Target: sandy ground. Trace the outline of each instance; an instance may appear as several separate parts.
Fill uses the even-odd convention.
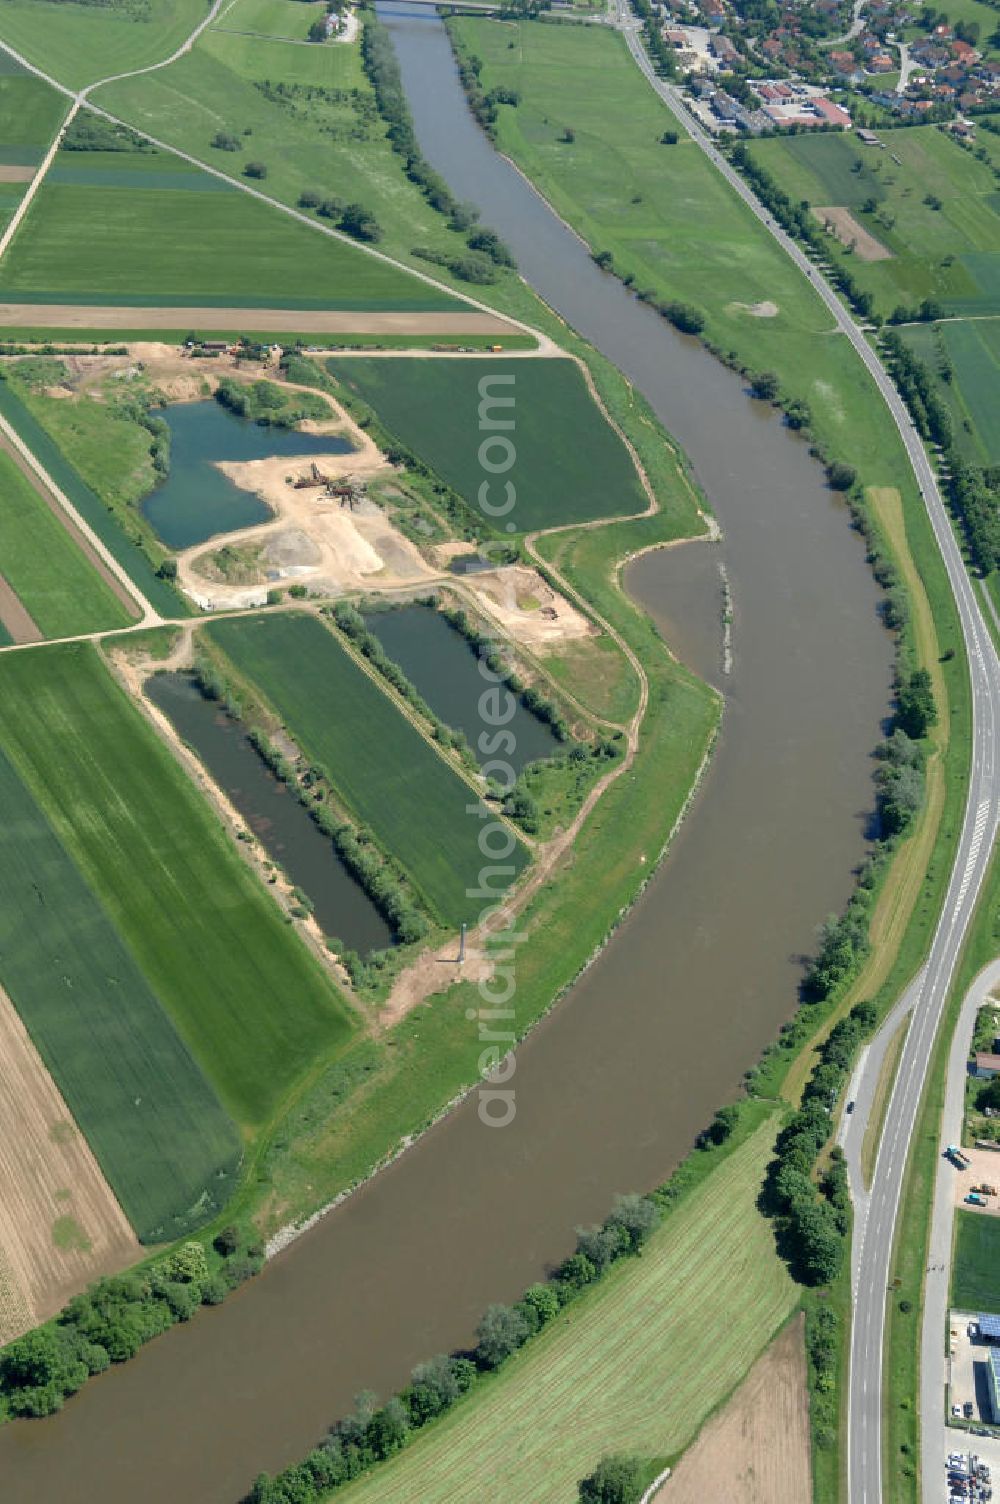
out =
[[[100,1275],[123,1269],[141,1257],[140,1247],[85,1141],[6,994],[0,990],[0,1224],[0,1345],[54,1314],[73,1295]]]
[[[814,215],[824,224],[828,222],[833,226],[836,237],[843,244],[848,245],[853,241],[855,245],[855,253],[861,261],[871,262],[892,258],[892,253],[863,226],[854,217],[848,209],[840,207],[817,207],[813,209]]]
[[[711,1419],[665,1484],[656,1492],[654,1504],[803,1504],[812,1498],[808,1405],[802,1316],[791,1322],[756,1363],[724,1409]]]
[[[968,1170],[960,1171],[955,1167],[953,1177],[953,1190],[954,1204],[963,1210],[994,1216],[1000,1215],[1000,1196],[994,1195],[984,1197],[986,1205],[982,1207],[969,1206],[965,1201],[965,1196],[984,1183],[996,1186],[1000,1191],[1000,1152],[973,1148],[964,1148],[962,1152],[971,1160]]]
[[[0,164],[0,183],[26,183],[31,181],[35,175],[37,169],[33,166],[27,166],[4,164]]]
[[[463,577],[463,583],[474,595],[484,611],[499,621],[515,640],[540,650],[593,634],[595,630],[585,616],[564,597],[556,594],[537,570],[519,565],[511,565],[493,571]]]
[[[406,312],[194,307],[175,308],[57,304],[11,304],[0,304],[0,327],[107,329],[170,329],[243,332],[294,332],[308,334],[504,334],[509,335],[522,332],[502,317],[478,311]]]
[[[752,304],[748,304],[740,302],[735,302],[729,305],[729,309],[738,309],[748,313],[752,316],[758,318],[772,318],[777,316],[780,310],[778,305],[771,301],[766,300]]]
[[[0,574],[0,623],[5,627],[15,643],[29,643],[43,640],[43,635],[13,589],[4,577]]]

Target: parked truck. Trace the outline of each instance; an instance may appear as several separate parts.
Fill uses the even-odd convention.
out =
[[[971,1161],[962,1152],[957,1146],[949,1145],[945,1152],[946,1156],[958,1169],[963,1170],[968,1168]]]
[[[964,1199],[967,1204],[978,1206],[985,1206],[985,1199],[976,1192],[970,1192]]]

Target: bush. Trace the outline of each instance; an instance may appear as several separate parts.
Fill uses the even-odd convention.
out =
[[[827,479],[831,488],[837,491],[847,491],[854,485],[856,478],[856,470],[848,464],[841,461],[833,461],[827,467]]]
[[[268,170],[265,164],[256,160],[246,162],[243,171],[243,175],[248,178],[256,180],[264,180],[267,176]]]
[[[501,1304],[493,1304],[487,1308],[476,1329],[477,1343],[476,1358],[481,1368],[497,1369],[526,1339],[529,1334],[528,1322],[523,1314],[515,1308]]]
[[[642,1492],[643,1465],[638,1458],[621,1455],[605,1457],[591,1473],[579,1483],[579,1504],[637,1504]]]

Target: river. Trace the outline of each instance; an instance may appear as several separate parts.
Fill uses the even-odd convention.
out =
[[[872,802],[870,753],[889,703],[891,653],[859,537],[802,445],[766,407],[748,400],[739,379],[599,272],[583,247],[488,144],[466,110],[441,23],[386,8],[423,149],[460,198],[473,200],[514,250],[526,279],[635,382],[685,449],[727,536],[721,549],[694,543],[642,558],[627,571],[627,583],[691,663],[725,687],[725,726],[708,775],[667,860],[605,952],[519,1050],[516,1120],[502,1132],[481,1127],[473,1102],[459,1109],[228,1302],[154,1342],[132,1362],[91,1382],[60,1416],[0,1431],[0,1471],[4,1504],[233,1502],[261,1468],[274,1470],[303,1454],[362,1387],[391,1392],[417,1360],[467,1342],[487,1303],[513,1297],[573,1244],[573,1227],[602,1217],[616,1192],[650,1186],[664,1177],[795,1007],[801,955],[814,947],[817,923],[846,900]],[[734,603],[733,672],[720,676],[718,560],[728,567]]]

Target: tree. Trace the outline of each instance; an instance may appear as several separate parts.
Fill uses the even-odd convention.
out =
[[[630,1251],[637,1251],[656,1227],[660,1219],[659,1209],[647,1195],[631,1194],[617,1197],[612,1210],[605,1225],[616,1230]]]
[[[827,476],[828,482],[832,489],[839,491],[848,491],[856,480],[856,472],[854,467],[841,461],[833,461],[827,468]]]
[[[927,669],[920,668],[907,675],[902,675],[897,690],[897,720],[899,725],[908,736],[914,739],[921,739],[937,722],[938,717],[930,675]]]
[[[243,171],[244,176],[257,180],[262,180],[266,178],[268,169],[264,163],[256,160],[246,162]]]
[[[545,1324],[558,1314],[560,1307],[558,1297],[555,1292],[548,1284],[535,1284],[528,1289],[523,1298],[523,1304],[533,1309],[537,1313],[539,1327]]]
[[[757,374],[751,378],[751,389],[755,397],[763,400],[772,401],[777,397],[779,390],[779,379],[775,372],[766,371]]]
[[[234,152],[239,151],[241,143],[240,139],[229,132],[219,130],[211,140],[211,146],[216,149]]]
[[[671,145],[676,145],[679,138],[677,130],[668,130],[663,132],[660,138],[661,144]]]
[[[621,1241],[615,1229],[599,1226],[595,1226],[588,1228],[577,1228],[577,1251],[585,1256],[593,1265],[599,1275],[622,1251]]]
[[[528,1324],[524,1316],[514,1308],[501,1304],[493,1304],[487,1308],[476,1329],[477,1342],[476,1357],[482,1367],[497,1368],[522,1344],[528,1335]]]
[[[621,1455],[613,1455],[602,1459],[593,1472],[579,1483],[579,1504],[637,1504],[642,1492],[642,1464],[638,1458]]]
[[[353,202],[345,206],[340,215],[339,226],[345,233],[367,242],[376,242],[382,238],[383,231],[371,210],[359,203]]]
[[[575,132],[570,126],[565,126],[561,134],[560,140],[565,143],[572,143],[576,141]]]

